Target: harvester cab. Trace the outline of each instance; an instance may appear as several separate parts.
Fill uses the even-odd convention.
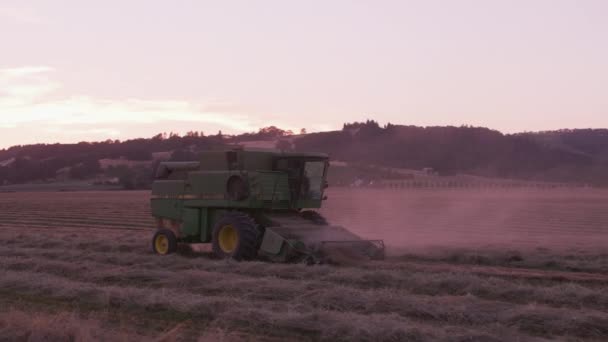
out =
[[[365,240],[341,227],[329,225],[321,215],[311,209],[321,208],[327,183],[326,177],[329,164],[328,155],[315,153],[290,153],[270,151],[247,151],[240,148],[226,151],[211,151],[202,153],[199,162],[164,162],[159,166],[153,186],[151,204],[152,214],[156,219],[157,229],[152,242],[154,251],[162,255],[176,252],[178,243],[211,243],[214,255],[220,258],[232,258],[238,260],[249,260],[257,258],[280,262],[305,261],[313,263],[337,261],[345,257],[351,258],[379,259],[384,257],[384,245],[382,241]]]

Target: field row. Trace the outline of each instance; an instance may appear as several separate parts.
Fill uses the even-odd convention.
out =
[[[515,339],[558,336],[594,339],[608,337],[608,296],[606,290],[607,276],[597,273],[577,273],[545,271],[513,271],[508,274],[495,267],[462,268],[456,265],[437,261],[393,260],[348,267],[288,265],[253,262],[239,263],[212,260],[204,255],[158,257],[149,252],[148,235],[113,231],[89,233],[76,230],[64,233],[51,232],[35,233],[4,230],[1,236],[0,256],[0,300],[22,311],[33,305],[42,310],[78,311],[83,317],[99,319],[109,325],[107,312],[138,315],[141,321],[125,334],[161,333],[181,324],[181,334],[188,334],[202,325],[213,330],[259,337],[283,339],[370,340],[435,339],[454,340],[470,338],[479,339],[508,336]]]
[[[11,340],[137,340],[159,338],[166,340],[257,340],[398,341],[405,340],[486,341],[560,339],[602,341],[608,339],[608,270],[606,201],[596,193],[569,198],[565,194],[539,195],[489,194],[483,196],[389,193],[372,190],[334,190],[322,212],[331,221],[348,227],[364,237],[384,238],[389,248],[388,260],[338,266],[221,261],[184,249],[179,254],[163,257],[152,254],[150,242],[154,230],[145,192],[26,194],[1,194],[0,203],[0,336]]]

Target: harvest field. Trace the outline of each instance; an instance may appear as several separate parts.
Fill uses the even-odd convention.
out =
[[[344,225],[366,238],[383,238],[389,247],[389,257],[384,261],[338,266],[312,266],[212,260],[204,253],[185,252],[165,257],[153,255],[150,246],[154,223],[149,215],[148,192],[0,193],[0,341],[7,340],[155,340],[159,341],[188,340],[211,341],[256,340],[284,341],[288,340],[465,341],[608,340],[608,192],[587,189],[543,190],[388,190],[332,189],[323,214],[333,223]]]

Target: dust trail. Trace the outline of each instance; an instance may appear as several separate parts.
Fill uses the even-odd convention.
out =
[[[573,249],[600,248],[608,243],[608,212],[605,205],[608,191],[590,190],[500,190],[440,189],[426,190],[332,189],[322,212],[331,223],[342,225],[365,238],[385,240],[390,254],[402,254],[406,251],[423,250],[430,247],[477,248],[496,246],[521,249],[548,248],[562,248]]]

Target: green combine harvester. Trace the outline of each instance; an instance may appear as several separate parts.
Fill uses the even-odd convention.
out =
[[[163,255],[175,253],[178,243],[211,243],[215,257],[242,260],[262,259],[277,262],[298,262],[317,263],[334,262],[345,257],[349,258],[384,259],[384,243],[380,240],[365,240],[341,227],[329,225],[319,213],[309,210],[320,208],[325,197],[324,192],[327,187],[326,177],[329,163],[327,154],[311,153],[290,153],[270,151],[251,151],[239,149],[224,151],[212,151],[203,153],[199,162],[165,162],[160,165],[153,186],[151,203],[152,213],[157,223],[157,230],[152,241],[154,252]]]

